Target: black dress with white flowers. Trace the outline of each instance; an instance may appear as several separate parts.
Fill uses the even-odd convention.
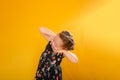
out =
[[[64,58],[63,54],[57,54],[59,53],[54,54],[51,46],[50,41],[49,41],[46,47],[46,48],[40,57],[40,59],[36,74],[35,79],[36,80],[62,80],[62,70],[60,66],[60,64],[62,60],[62,58]]]

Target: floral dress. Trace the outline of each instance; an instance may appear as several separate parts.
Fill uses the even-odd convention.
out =
[[[54,54],[51,46],[50,41],[49,41],[46,47],[46,49],[45,49],[40,57],[40,59],[36,74],[35,79],[36,80],[62,80],[62,70],[60,66],[60,64],[62,60],[62,58],[64,58],[63,54],[57,54],[59,53]]]

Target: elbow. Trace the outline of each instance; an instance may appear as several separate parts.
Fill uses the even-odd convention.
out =
[[[39,30],[41,33],[44,33],[44,27],[40,27]]]

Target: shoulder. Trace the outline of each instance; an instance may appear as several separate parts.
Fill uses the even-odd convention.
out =
[[[51,45],[51,41],[48,41],[46,47],[45,51],[46,50],[52,50]]]

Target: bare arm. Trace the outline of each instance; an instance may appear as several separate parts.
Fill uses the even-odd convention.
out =
[[[73,53],[69,51],[64,50],[60,50],[56,52],[60,53],[64,53],[63,54],[69,61],[73,63],[77,63],[78,61],[78,57]]]
[[[45,27],[40,27],[39,30],[40,32],[46,40],[51,41],[56,35],[54,32],[49,29]]]
[[[78,61],[78,60],[77,56],[73,53],[69,51],[65,51],[64,54],[64,55],[67,59],[73,63],[77,63]]]

